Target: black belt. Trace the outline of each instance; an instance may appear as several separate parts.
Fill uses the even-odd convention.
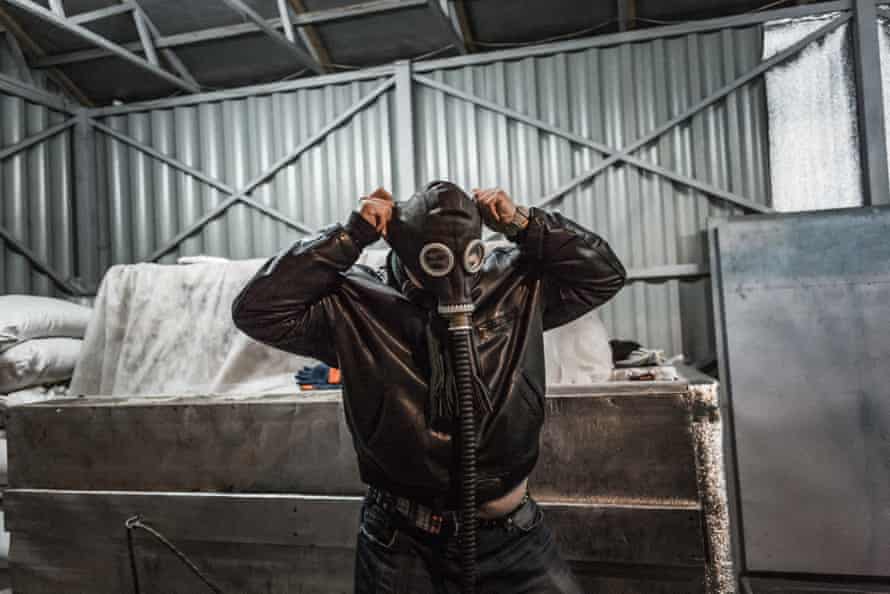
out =
[[[455,510],[443,510],[437,511],[406,498],[398,496],[374,487],[370,487],[365,500],[375,503],[388,512],[398,514],[410,526],[430,534],[437,535],[445,533],[456,535],[459,531],[459,512]],[[527,512],[531,498],[527,491],[517,507],[504,516],[488,519],[478,519],[478,529],[493,529],[497,528],[510,529],[521,515]]]

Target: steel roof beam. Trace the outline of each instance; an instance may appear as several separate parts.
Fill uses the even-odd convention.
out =
[[[66,16],[63,5],[61,0],[49,0],[49,5],[52,12],[63,18],[67,17]]]
[[[328,72],[332,71],[330,55],[316,28],[312,25],[305,24],[299,27],[296,31],[306,46],[311,52],[315,59],[321,63]],[[292,9],[294,14],[300,15],[307,12],[302,0],[286,0]]]
[[[126,13],[132,11],[133,7],[125,3],[123,4],[116,4],[103,8],[68,16],[68,21],[72,23],[81,25],[98,20],[104,19],[113,16]]]
[[[0,5],[0,22],[18,41],[22,49],[24,49],[32,59],[43,57],[46,53],[10,14]],[[48,71],[49,77],[80,104],[89,107],[96,107],[92,101],[67,75],[58,69],[53,68]]]
[[[51,11],[44,8],[32,0],[5,0],[9,3],[44,21],[62,29],[71,34],[81,38],[108,51],[113,55],[119,57],[152,74],[167,81],[184,90],[191,92],[199,92],[200,88],[188,82],[179,77],[172,74],[142,58],[134,53],[80,25],[73,23],[68,19],[59,16]]]
[[[158,57],[153,42],[151,34],[145,21],[144,15],[139,11],[133,11],[133,18],[144,54],[149,62],[154,65],[159,65]]]
[[[295,27],[354,19],[364,16],[426,6],[428,0],[380,0],[331,9],[291,15],[291,22]],[[155,39],[155,47],[159,49],[184,46],[253,34],[262,31],[255,22],[247,22],[165,36]],[[112,52],[105,48],[84,50],[48,56],[35,60],[33,66],[39,68],[44,68],[58,65],[88,61],[110,56]],[[277,31],[283,27],[280,17],[264,20],[267,26]],[[137,42],[120,43],[120,47],[130,51],[140,51],[141,45]]]
[[[680,24],[638,29],[618,33],[599,35],[554,43],[479,53],[470,55],[424,61],[415,63],[415,72],[424,72],[446,68],[453,68],[509,60],[571,52],[600,47],[605,47],[651,40],[757,25],[776,19],[796,18],[850,10],[852,0],[833,0],[782,9],[767,10],[705,20],[693,20]]]
[[[472,52],[476,50],[476,46],[473,34],[473,30],[470,20],[469,13],[466,7],[465,0],[454,0],[454,7],[456,11],[458,22],[460,27],[461,35],[468,52]]]
[[[427,5],[429,10],[433,16],[445,33],[446,37],[454,48],[462,55],[468,53],[466,44],[460,33],[456,30],[449,16],[443,9],[438,0],[428,0]]]
[[[67,17],[70,22],[81,25],[131,11],[132,7],[126,4],[117,4],[94,10],[87,11],[71,15]],[[0,29],[1,31],[6,29]]]
[[[317,74],[325,73],[323,67],[307,52],[286,37],[279,33],[277,29],[268,24],[267,20],[241,0],[222,0],[234,10],[240,13],[255,24],[260,29],[270,38],[287,51],[293,55],[301,66],[308,68]]]
[[[170,65],[183,79],[197,87],[201,86],[194,77],[191,72],[185,65],[174,51],[168,48],[159,48],[161,53]],[[126,2],[121,6],[126,6],[140,14],[151,35],[155,47],[157,47],[157,41],[161,36],[160,32],[155,25],[142,8],[137,0],[123,0]]]
[[[287,0],[277,0],[277,6],[281,23],[283,26],[285,36],[289,42],[294,43],[295,41],[295,34],[293,24],[290,19],[290,14]]]
[[[636,17],[636,0],[616,0],[616,4],[618,25],[618,29],[620,32],[624,32],[630,29],[634,28]]]

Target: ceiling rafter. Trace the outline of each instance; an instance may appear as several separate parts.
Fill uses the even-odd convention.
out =
[[[126,6],[129,6],[134,12],[134,16],[139,13],[151,37],[151,41],[155,48],[160,50],[161,53],[168,63],[183,79],[197,87],[201,86],[197,81],[191,72],[172,49],[163,47],[157,48],[157,42],[162,36],[160,32],[150,17],[146,14],[144,10],[137,0],[122,0]]]
[[[278,32],[277,28],[270,25],[267,20],[249,6],[242,0],[222,0],[234,10],[242,15],[252,22],[270,38],[294,56],[298,64],[313,71],[317,74],[323,74],[324,70],[320,63],[292,40]]]
[[[304,27],[308,25],[349,20],[371,15],[388,13],[427,5],[427,0],[375,0],[370,2],[362,2],[341,7],[292,15],[292,24],[296,27]],[[173,48],[253,34],[261,31],[259,26],[252,21],[164,36],[155,40],[155,48]],[[53,55],[37,60],[34,65],[39,68],[49,67],[98,59],[112,55],[107,49],[100,48],[83,50]],[[277,30],[283,27],[280,17],[264,20],[268,26]],[[141,51],[141,45],[138,41],[119,44],[124,48],[131,51]]]
[[[467,54],[468,50],[465,41],[460,34],[455,28],[448,13],[444,10],[439,0],[428,0],[427,5],[429,10],[440,25],[451,44],[460,54]]]
[[[327,72],[331,72],[332,68],[329,66],[332,62],[330,55],[316,28],[312,25],[304,25],[298,28],[298,34],[300,34],[304,42],[312,51],[319,62],[320,62]],[[302,0],[287,0],[296,15],[300,15],[308,13]]]
[[[46,56],[47,52],[40,47],[33,39],[4,8],[0,5],[0,23],[18,42],[23,50],[28,53],[34,61]],[[50,68],[47,75],[79,103],[87,107],[95,107],[96,103],[65,74],[56,68]]]
[[[78,24],[71,22],[67,17],[62,17],[31,0],[4,0],[8,3],[46,22],[86,41],[109,51],[114,55],[180,88],[190,92],[198,92],[201,88],[169,72],[116,43]]]
[[[476,52],[477,48],[469,13],[467,9],[465,0],[454,0],[454,6],[458,22],[463,40],[468,52]]]

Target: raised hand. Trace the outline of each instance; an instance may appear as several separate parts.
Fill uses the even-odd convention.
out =
[[[388,191],[381,187],[370,194],[361,197],[358,212],[367,222],[374,226],[378,233],[385,237],[387,236],[388,224],[391,219],[394,202],[392,196]]]

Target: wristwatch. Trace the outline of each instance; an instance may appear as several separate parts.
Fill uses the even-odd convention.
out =
[[[529,220],[529,208],[522,206],[517,206],[514,214],[512,218],[509,222],[502,224],[502,228],[501,230],[506,237],[510,239],[514,238],[523,230],[528,226]]]

